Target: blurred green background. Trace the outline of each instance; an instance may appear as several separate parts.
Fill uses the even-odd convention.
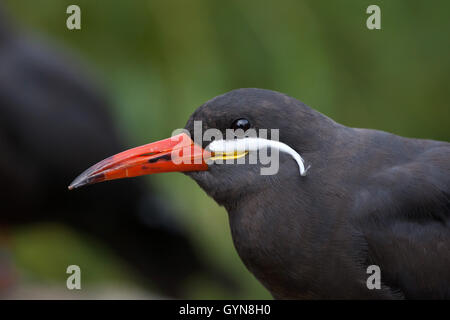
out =
[[[345,125],[379,129],[410,137],[450,140],[449,84],[450,80],[450,2],[436,0],[431,2],[398,0],[384,1],[347,0],[339,1],[316,1],[284,0],[280,1],[194,0],[147,1],[5,0],[6,5],[19,27],[63,48],[86,63],[89,69],[106,89],[114,104],[114,113],[120,126],[128,135],[128,145],[138,145],[170,136],[173,129],[183,127],[190,114],[206,100],[235,88],[256,87],[281,91],[296,98]],[[67,275],[63,272],[70,260],[84,266],[83,283],[87,288],[102,283],[117,283],[139,288],[122,264],[104,248],[60,226],[47,225],[13,230],[14,259],[24,278],[31,282],[47,282],[64,286]],[[270,298],[267,292],[244,267],[233,247],[226,213],[186,176],[174,173],[161,176],[145,177],[157,185],[183,213],[179,218],[190,231],[199,251],[210,260],[219,265],[224,265],[231,275],[241,282],[244,289],[239,297],[233,296],[200,279],[193,279],[186,290],[187,298]],[[66,7],[71,4],[80,5],[82,30],[72,32],[66,28]],[[371,3],[381,6],[382,30],[366,29],[366,9]]]

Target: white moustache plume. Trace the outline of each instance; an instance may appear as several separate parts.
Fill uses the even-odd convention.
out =
[[[310,167],[309,165],[305,170],[304,160],[296,151],[287,145],[281,142],[277,141],[270,140],[262,138],[256,138],[249,137],[245,138],[232,140],[216,140],[210,143],[207,148],[213,152],[218,152],[225,153],[257,151],[264,148],[273,148],[277,149],[282,152],[286,153],[292,156],[297,163],[299,167],[300,175],[305,176],[307,171]]]

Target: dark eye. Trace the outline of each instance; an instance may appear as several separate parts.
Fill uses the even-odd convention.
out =
[[[235,120],[231,125],[231,129],[235,130],[240,129],[244,130],[242,131],[247,131],[251,126],[249,121],[248,120],[244,118],[242,118]]]

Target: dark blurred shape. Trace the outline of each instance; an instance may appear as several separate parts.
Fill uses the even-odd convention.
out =
[[[207,277],[230,289],[234,287],[224,274],[207,265],[196,253],[186,232],[178,226],[170,209],[142,180],[119,181],[70,192],[66,189],[71,180],[88,167],[99,160],[126,149],[108,111],[109,103],[94,85],[79,71],[80,67],[37,42],[17,32],[7,24],[4,14],[0,8],[0,198],[1,204],[0,227],[47,221],[64,223],[103,242],[133,267],[146,283],[157,287],[162,294],[180,298],[186,278],[196,275]]]

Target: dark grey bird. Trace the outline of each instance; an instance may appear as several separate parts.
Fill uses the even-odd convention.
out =
[[[0,6],[0,203],[0,231],[13,226],[46,222],[62,223],[106,246],[122,260],[133,274],[133,278],[150,287],[160,294],[173,297],[185,297],[186,281],[195,276],[203,277],[228,290],[237,290],[237,286],[224,271],[212,266],[199,255],[187,232],[176,219],[176,212],[167,202],[166,198],[157,193],[153,186],[142,181],[126,181],[94,190],[84,190],[78,194],[66,192],[65,187],[70,179],[82,169],[98,159],[123,149],[125,145],[122,132],[118,129],[111,115],[111,102],[75,60],[26,35],[7,23]]]
[[[251,164],[249,158],[257,150],[246,135],[218,141],[193,141],[185,134],[129,150],[109,158],[88,169],[71,184],[70,189],[101,181],[158,172],[184,171],[196,181],[203,190],[228,211],[234,245],[246,266],[272,294],[275,298],[286,299],[450,299],[450,143],[431,140],[409,139],[381,131],[346,127],[307,106],[298,100],[277,92],[259,89],[238,89],[212,99],[197,109],[187,122],[186,129],[194,138],[195,121],[201,121],[202,130],[216,128],[225,136],[226,130],[279,129],[279,140],[285,149],[289,147],[292,151],[279,153],[279,171],[272,175],[261,175],[262,162]],[[381,283],[378,289],[368,286],[368,266],[379,266]],[[234,158],[245,157],[245,163],[216,163],[228,157]],[[248,143],[246,148],[238,147],[240,138]],[[225,145],[236,147],[231,154]],[[266,144],[272,153],[275,145]]]

